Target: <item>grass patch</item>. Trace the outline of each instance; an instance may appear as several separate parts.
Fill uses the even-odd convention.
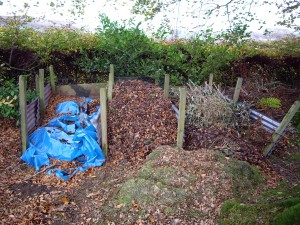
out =
[[[218,223],[226,225],[243,224],[269,224],[269,220],[270,222],[274,214],[268,212],[271,212],[272,210],[276,212],[278,210],[275,208],[271,208],[270,206],[266,205],[256,205],[244,204],[239,202],[231,201],[225,201],[221,209],[221,219]]]
[[[281,213],[277,215],[275,219],[273,224],[276,225],[287,225],[300,224],[300,203],[297,204],[286,209]],[[298,199],[298,203],[299,201],[300,199]]]
[[[299,195],[300,189],[300,185],[293,188],[287,188],[287,184],[280,183],[277,188],[273,189],[269,189],[256,198],[257,203],[253,204],[248,204],[236,199],[235,200],[225,201],[221,209],[221,214],[220,218],[219,223],[227,225],[232,224],[264,224],[285,225],[289,225],[300,224],[300,200]]]
[[[249,201],[254,198],[253,197],[253,193],[261,186],[263,179],[263,178],[258,168],[255,167],[244,161],[232,160],[225,168],[227,173],[233,180],[233,192],[234,198],[243,202]]]

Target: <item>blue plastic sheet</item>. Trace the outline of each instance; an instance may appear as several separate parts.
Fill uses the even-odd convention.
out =
[[[59,104],[57,107],[57,113],[64,114],[59,117],[51,120],[47,126],[38,129],[28,138],[29,147],[20,158],[38,171],[43,166],[50,166],[50,157],[64,161],[71,161],[75,160],[81,163],[82,166],[75,168],[70,168],[69,170],[74,172],[68,172],[57,169],[48,170],[48,174],[53,173],[57,176],[65,180],[68,180],[70,176],[74,176],[79,171],[85,171],[88,167],[101,166],[105,161],[105,157],[97,141],[96,127],[91,123],[96,120],[100,113],[100,107],[94,115],[89,116],[84,112],[80,112],[80,109],[85,107],[78,107],[77,103],[73,101],[67,101]],[[87,99],[85,104],[91,100]]]

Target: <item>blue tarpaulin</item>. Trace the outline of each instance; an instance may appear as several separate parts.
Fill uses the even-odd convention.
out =
[[[96,127],[90,122],[96,120],[100,113],[100,107],[94,115],[89,116],[84,112],[79,112],[83,107],[79,107],[75,101],[66,101],[56,106],[56,112],[63,115],[51,120],[47,126],[38,129],[28,138],[29,148],[22,154],[21,159],[33,167],[38,171],[42,166],[50,166],[50,158],[58,159],[64,161],[71,161],[75,160],[81,163],[82,166],[75,168],[70,168],[71,173],[57,169],[53,169],[48,171],[49,174],[55,171],[55,175],[67,181],[70,175],[71,177],[79,171],[85,171],[88,167],[101,166],[105,161],[105,157],[97,141]],[[88,98],[85,103],[91,100]]]

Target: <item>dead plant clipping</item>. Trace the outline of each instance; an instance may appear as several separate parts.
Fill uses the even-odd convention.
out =
[[[246,106],[238,105],[233,104],[232,100],[225,96],[219,87],[214,84],[211,86],[205,83],[201,86],[196,85],[189,80],[188,86],[189,88],[187,97],[186,120],[188,124],[204,127],[212,126],[213,125],[219,127],[236,127],[236,128],[244,126],[249,123],[249,110]]]

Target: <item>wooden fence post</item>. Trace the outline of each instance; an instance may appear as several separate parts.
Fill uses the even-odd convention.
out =
[[[185,116],[186,98],[186,89],[184,88],[179,88],[180,94],[179,112],[178,120],[177,137],[177,146],[180,148],[184,147],[183,146],[184,134]]]
[[[39,93],[39,76],[37,73],[35,76],[35,80],[36,92]]]
[[[209,79],[209,86],[212,87],[213,83],[213,74],[210,74]]]
[[[50,81],[52,92],[54,95],[56,91],[56,83],[55,85],[56,81],[56,77],[54,72],[53,65],[50,65],[49,68],[50,77]]]
[[[108,90],[108,100],[110,101],[112,100],[112,96],[114,81],[114,68],[113,64],[110,64],[110,71],[109,75]]]
[[[114,74],[114,64],[110,64],[110,73]]]
[[[240,92],[242,84],[242,80],[243,80],[240,76],[237,81],[234,93],[233,99],[233,103],[236,104],[237,104],[239,97]]]
[[[39,95],[40,115],[42,119],[44,117],[45,109],[45,104],[44,87],[44,69],[39,69]]]
[[[170,87],[169,82],[170,84],[170,78],[169,74],[167,74],[165,75],[164,88],[164,97],[168,99],[169,95],[169,91]]]
[[[28,137],[27,128],[27,116],[26,107],[27,103],[26,96],[26,78],[24,75],[20,75],[22,76],[19,76],[19,106],[21,117],[21,146],[22,154],[27,148]]]
[[[106,87],[101,87],[100,90],[100,111],[101,127],[102,141],[101,139],[102,149],[104,153],[104,154],[106,158],[108,154],[108,150],[107,133],[107,104],[106,97],[107,99],[106,92]]]
[[[295,102],[291,107],[276,130],[273,134],[272,137],[272,143],[271,143],[265,148],[264,153],[265,156],[270,155],[278,142],[282,136],[283,133],[286,128],[300,107],[300,100],[296,101]]]

